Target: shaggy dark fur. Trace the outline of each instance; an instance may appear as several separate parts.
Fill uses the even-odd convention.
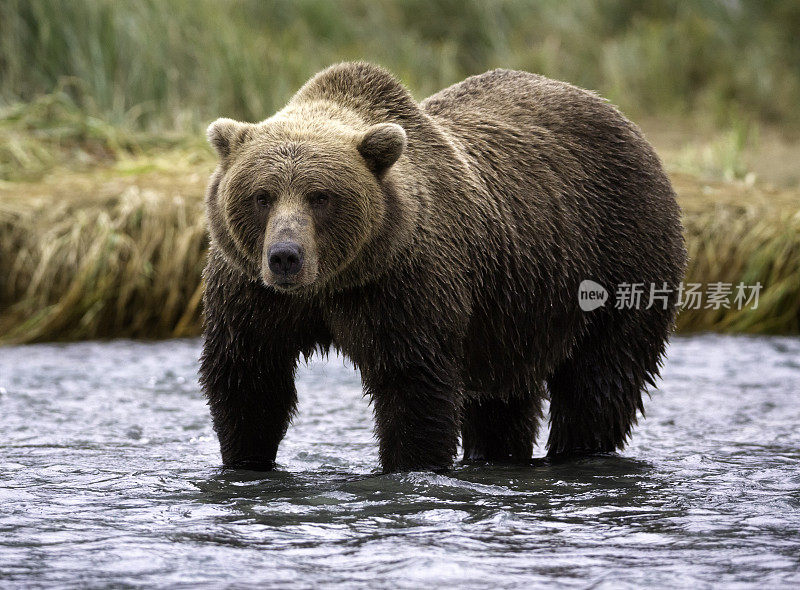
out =
[[[361,369],[364,387],[374,404],[381,463],[385,471],[447,468],[452,463],[461,431],[466,460],[528,462],[531,456],[543,398],[550,392],[552,425],[548,446],[550,456],[573,456],[621,449],[642,406],[642,390],[657,374],[674,315],[674,306],[616,310],[612,296],[619,282],[666,284],[675,289],[686,261],[678,205],[658,159],[637,128],[608,103],[590,92],[528,73],[498,70],[467,79],[417,104],[393,75],[366,63],[331,66],[308,82],[281,112],[257,125],[223,119],[209,127],[209,136],[221,159],[206,195],[212,242],[206,273],[206,323],[201,375],[226,467],[273,468],[278,447],[296,407],[294,375],[299,358],[334,346]],[[270,271],[271,246],[286,243],[302,254],[302,270],[290,276]],[[611,301],[591,313],[579,310],[578,285],[585,278],[598,282],[611,292]]]

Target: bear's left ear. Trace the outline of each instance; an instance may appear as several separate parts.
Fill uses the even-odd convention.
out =
[[[381,123],[369,128],[358,145],[358,150],[367,163],[371,171],[376,174],[381,174],[396,162],[406,147],[406,132],[401,126],[393,123]]]
[[[221,158],[229,156],[233,149],[246,138],[246,131],[250,125],[246,123],[241,123],[232,119],[226,118],[219,118],[208,126],[207,133],[207,137],[209,142]]]

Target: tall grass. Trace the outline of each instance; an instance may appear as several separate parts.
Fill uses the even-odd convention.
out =
[[[17,103],[0,109],[0,181],[36,180],[61,168],[87,170],[146,153],[151,160],[154,155],[164,151],[174,153],[176,149],[190,150],[197,156],[202,157],[206,141],[198,134],[150,133],[129,127],[113,125],[79,107],[68,91],[69,84],[64,84],[52,93],[38,96],[29,103]]]
[[[781,190],[738,183],[698,183],[694,177],[683,176],[673,178],[682,208],[689,260],[685,282],[707,284],[719,282],[735,285],[742,283],[749,286],[759,284],[763,287],[756,308],[751,304],[740,309],[732,303],[729,308],[684,309],[678,316],[678,330],[686,332],[707,330],[740,333],[781,334],[800,334],[800,193],[796,190]]]
[[[494,67],[512,67],[538,72],[600,91],[632,115],[699,112],[725,121],[732,116],[798,123],[800,98],[800,3],[790,0],[728,2],[724,0],[620,0],[616,2],[485,0],[266,0],[129,0],[0,0],[0,102],[30,101],[68,81],[65,89],[83,110],[117,127],[184,130],[197,128],[220,115],[256,121],[272,113],[313,73],[335,61],[358,58],[382,63],[400,75],[420,97],[469,75]]]
[[[184,177],[155,175],[155,182],[148,182],[147,174],[132,181],[108,176],[103,183],[96,178],[60,178],[59,187],[47,184],[39,188],[39,194],[28,194],[15,198],[4,195],[0,202],[0,342],[83,339],[113,336],[163,337],[195,334],[199,328],[201,292],[200,275],[204,262],[207,241],[201,197],[205,174],[189,173]],[[186,191],[188,178],[191,192]]]

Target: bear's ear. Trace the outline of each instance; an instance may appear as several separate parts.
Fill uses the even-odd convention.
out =
[[[358,150],[364,158],[371,171],[376,174],[382,173],[395,163],[402,153],[406,145],[406,132],[401,126],[393,123],[381,123],[369,128],[358,145]]]
[[[221,158],[229,156],[233,149],[246,138],[246,132],[250,125],[227,118],[219,118],[207,128],[207,137],[209,142]]]

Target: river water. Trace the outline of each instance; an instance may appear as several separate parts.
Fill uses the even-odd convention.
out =
[[[318,586],[342,584],[348,587],[532,587],[555,584],[575,587],[752,585],[764,588],[800,585],[800,339],[703,336],[673,339],[661,386],[646,403],[647,414],[624,453],[557,465],[540,464],[525,468],[458,466],[448,474],[413,473],[379,476],[370,409],[360,390],[359,375],[341,358],[311,363],[297,374],[301,409],[279,452],[280,470],[267,474],[220,470],[217,445],[197,382],[198,340],[147,343],[123,341],[0,348],[0,585],[80,587]]]

